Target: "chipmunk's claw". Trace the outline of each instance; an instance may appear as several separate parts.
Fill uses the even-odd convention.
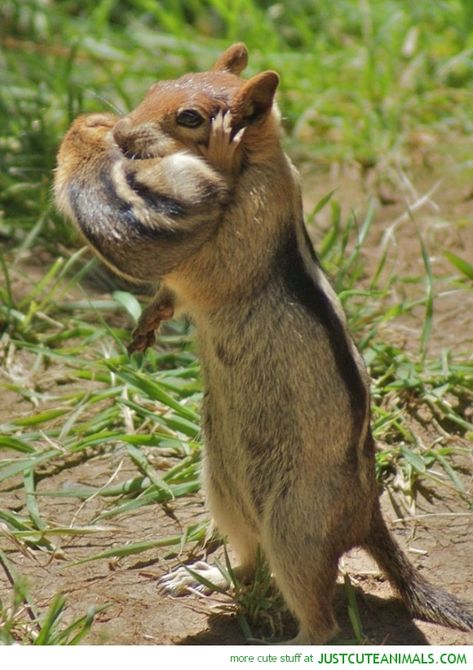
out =
[[[147,348],[151,347],[155,344],[156,340],[156,335],[155,330],[143,331],[138,328],[133,331],[132,335],[133,339],[132,340],[127,347],[127,350],[129,354],[137,352],[145,352]]]
[[[226,143],[227,144],[237,146],[241,140],[246,129],[246,127],[241,128],[232,138],[233,127],[232,124],[232,115],[229,110],[225,111],[220,110],[213,119],[211,124],[212,130],[210,141]]]

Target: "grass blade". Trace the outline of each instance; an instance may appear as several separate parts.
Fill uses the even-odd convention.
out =
[[[447,250],[444,254],[451,264],[458,270],[467,278],[473,281],[473,265],[464,259],[453,253],[448,251]]]
[[[149,540],[133,543],[101,552],[70,564],[71,567],[97,560],[122,557],[144,552],[155,548],[180,545],[182,541],[182,535],[173,535],[154,540]],[[191,526],[186,534],[186,542],[201,542],[205,539],[207,528],[205,524],[198,524],[200,525]]]

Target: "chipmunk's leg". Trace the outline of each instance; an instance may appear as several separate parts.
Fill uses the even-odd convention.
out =
[[[137,325],[132,334],[133,339],[127,348],[129,353],[138,352],[142,352],[155,343],[155,332],[160,326],[162,321],[171,319],[174,315],[175,299],[173,292],[164,285],[158,291],[152,301],[143,311],[140,317]]]
[[[234,175],[238,172],[241,162],[241,156],[240,143],[246,128],[241,129],[233,136],[232,121],[231,112],[224,113],[220,111],[212,121],[212,126],[208,145],[200,147],[202,153],[204,157],[211,165],[227,175]]]
[[[338,631],[332,605],[338,569],[338,556],[332,551],[325,538],[315,529],[310,527],[310,522],[306,517],[303,525],[299,527],[294,521],[294,514],[288,514],[286,510],[292,506],[283,504],[276,503],[271,513],[271,519],[263,530],[262,549],[267,558],[276,583],[283,596],[286,603],[299,622],[299,635],[283,644],[323,644],[330,640]]]
[[[258,543],[254,531],[240,511],[236,509],[234,502],[221,491],[220,484],[213,486],[211,481],[207,481],[207,501],[214,523],[236,553],[239,560],[238,565],[232,567],[232,573],[238,581],[245,581],[253,576],[255,569]],[[161,591],[175,596],[188,594],[189,592],[196,591],[207,594],[213,590],[202,583],[186,567],[182,567],[162,577],[159,582],[159,587]],[[204,561],[199,561],[187,567],[198,576],[202,577],[213,585],[216,590],[228,589],[232,584],[228,581],[217,566],[210,565]]]

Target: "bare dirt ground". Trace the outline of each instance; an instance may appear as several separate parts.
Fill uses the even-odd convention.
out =
[[[171,503],[166,508],[155,506],[142,508],[137,514],[121,518],[96,535],[62,540],[56,556],[36,551],[24,555],[3,537],[0,541],[18,572],[28,577],[34,600],[38,606],[46,606],[52,595],[61,590],[68,595],[70,614],[82,614],[89,605],[108,604],[107,608],[99,615],[86,642],[99,644],[244,644],[244,639],[229,601],[223,596],[172,598],[161,595],[156,586],[157,579],[180,562],[191,558],[187,550],[181,553],[160,549],[120,559],[98,561],[77,565],[70,564],[114,545],[172,535],[206,515],[202,497],[196,496]],[[389,186],[372,184],[369,190],[389,204],[380,204],[365,252],[367,277],[376,265],[383,236],[394,221],[391,250],[400,275],[420,276],[424,273],[417,236],[419,230],[431,253],[435,274],[455,275],[441,254],[447,248],[473,262],[473,229],[471,185],[452,173],[446,175],[435,193],[420,206],[414,204],[433,187],[437,180],[433,175],[426,175],[411,188],[400,181]],[[457,595],[473,602],[473,515],[464,501],[444,487],[429,501],[420,497],[413,517],[400,522],[387,496],[383,496],[383,507],[395,535],[425,576]],[[357,590],[358,603],[365,635],[374,644],[473,644],[473,635],[411,620],[373,563],[360,552],[353,552],[342,562]],[[447,348],[472,358],[473,354],[473,290],[444,288],[440,282],[441,294],[437,297],[431,348],[431,354]],[[334,187],[339,187],[338,198],[347,212],[350,207],[362,212],[367,202],[366,182],[356,170],[331,175],[306,175],[306,199],[309,206]],[[121,453],[101,453],[39,482],[39,492],[80,484],[106,482],[116,469]],[[96,498],[81,507],[74,499],[44,497],[39,500],[44,517],[62,525],[87,524],[104,503]],[[394,324],[390,333],[393,340],[415,350],[423,317],[422,310],[418,315]],[[340,640],[353,640],[353,635],[347,615],[344,591],[341,584],[335,601],[341,630]],[[5,394],[0,409],[0,421],[28,411],[28,404]],[[21,511],[26,503],[20,492],[0,492],[0,507]],[[460,476],[471,501],[473,461],[471,455],[463,460]],[[0,573],[0,600],[7,601],[9,586],[4,575]],[[421,290],[416,284],[395,287],[400,292]],[[127,477],[126,465],[120,473],[120,479]],[[326,222],[323,215],[318,218],[322,229]],[[292,627],[290,622],[285,630],[289,637]],[[199,548],[196,558],[203,556]]]
[[[161,575],[190,557],[186,550],[180,557],[166,550],[156,550],[120,559],[101,560],[76,566],[69,564],[115,545],[151,539],[183,530],[188,523],[205,517],[205,510],[199,495],[194,500],[170,505],[174,520],[158,506],[145,508],[137,514],[108,527],[92,538],[64,540],[56,557],[37,552],[24,555],[9,546],[5,547],[16,569],[28,577],[35,604],[45,608],[51,597],[60,590],[67,594],[71,615],[83,614],[88,606],[107,604],[107,609],[99,615],[86,642],[96,644],[245,644],[229,600],[222,596],[170,598],[159,593],[156,584]],[[396,536],[413,561],[430,580],[460,597],[473,599],[473,559],[472,516],[463,505],[448,496],[432,503],[419,504],[415,517],[400,523],[393,523],[395,516],[387,500],[383,507]],[[362,551],[353,551],[343,560],[343,570],[347,572],[357,590],[357,598],[365,635],[372,644],[473,644],[472,634],[411,620],[400,603],[394,599],[390,589],[374,563]],[[116,465],[106,454],[74,468],[70,473],[47,478],[48,487],[60,488],[72,482],[90,483],[107,480]],[[70,523],[72,518],[85,524],[98,509],[94,500],[77,515],[77,504],[44,500],[40,504],[44,515],[60,524]],[[341,626],[340,641],[354,640],[347,613],[344,590],[340,582],[336,599],[337,616]],[[8,506],[15,509],[22,507],[23,501],[8,494]],[[8,587],[2,575],[0,591],[3,601]],[[287,617],[285,630],[288,636],[294,632],[293,624]],[[203,558],[200,549],[194,557]],[[2,506],[7,502],[2,494]]]

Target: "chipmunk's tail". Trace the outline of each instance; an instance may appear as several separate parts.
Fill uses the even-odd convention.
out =
[[[374,515],[369,536],[363,546],[373,557],[386,575],[393,588],[397,591],[411,615],[425,621],[436,623],[466,631],[473,630],[473,613],[471,605],[462,602],[442,589],[433,586],[413,567],[395,540],[391,535],[378,509]]]

